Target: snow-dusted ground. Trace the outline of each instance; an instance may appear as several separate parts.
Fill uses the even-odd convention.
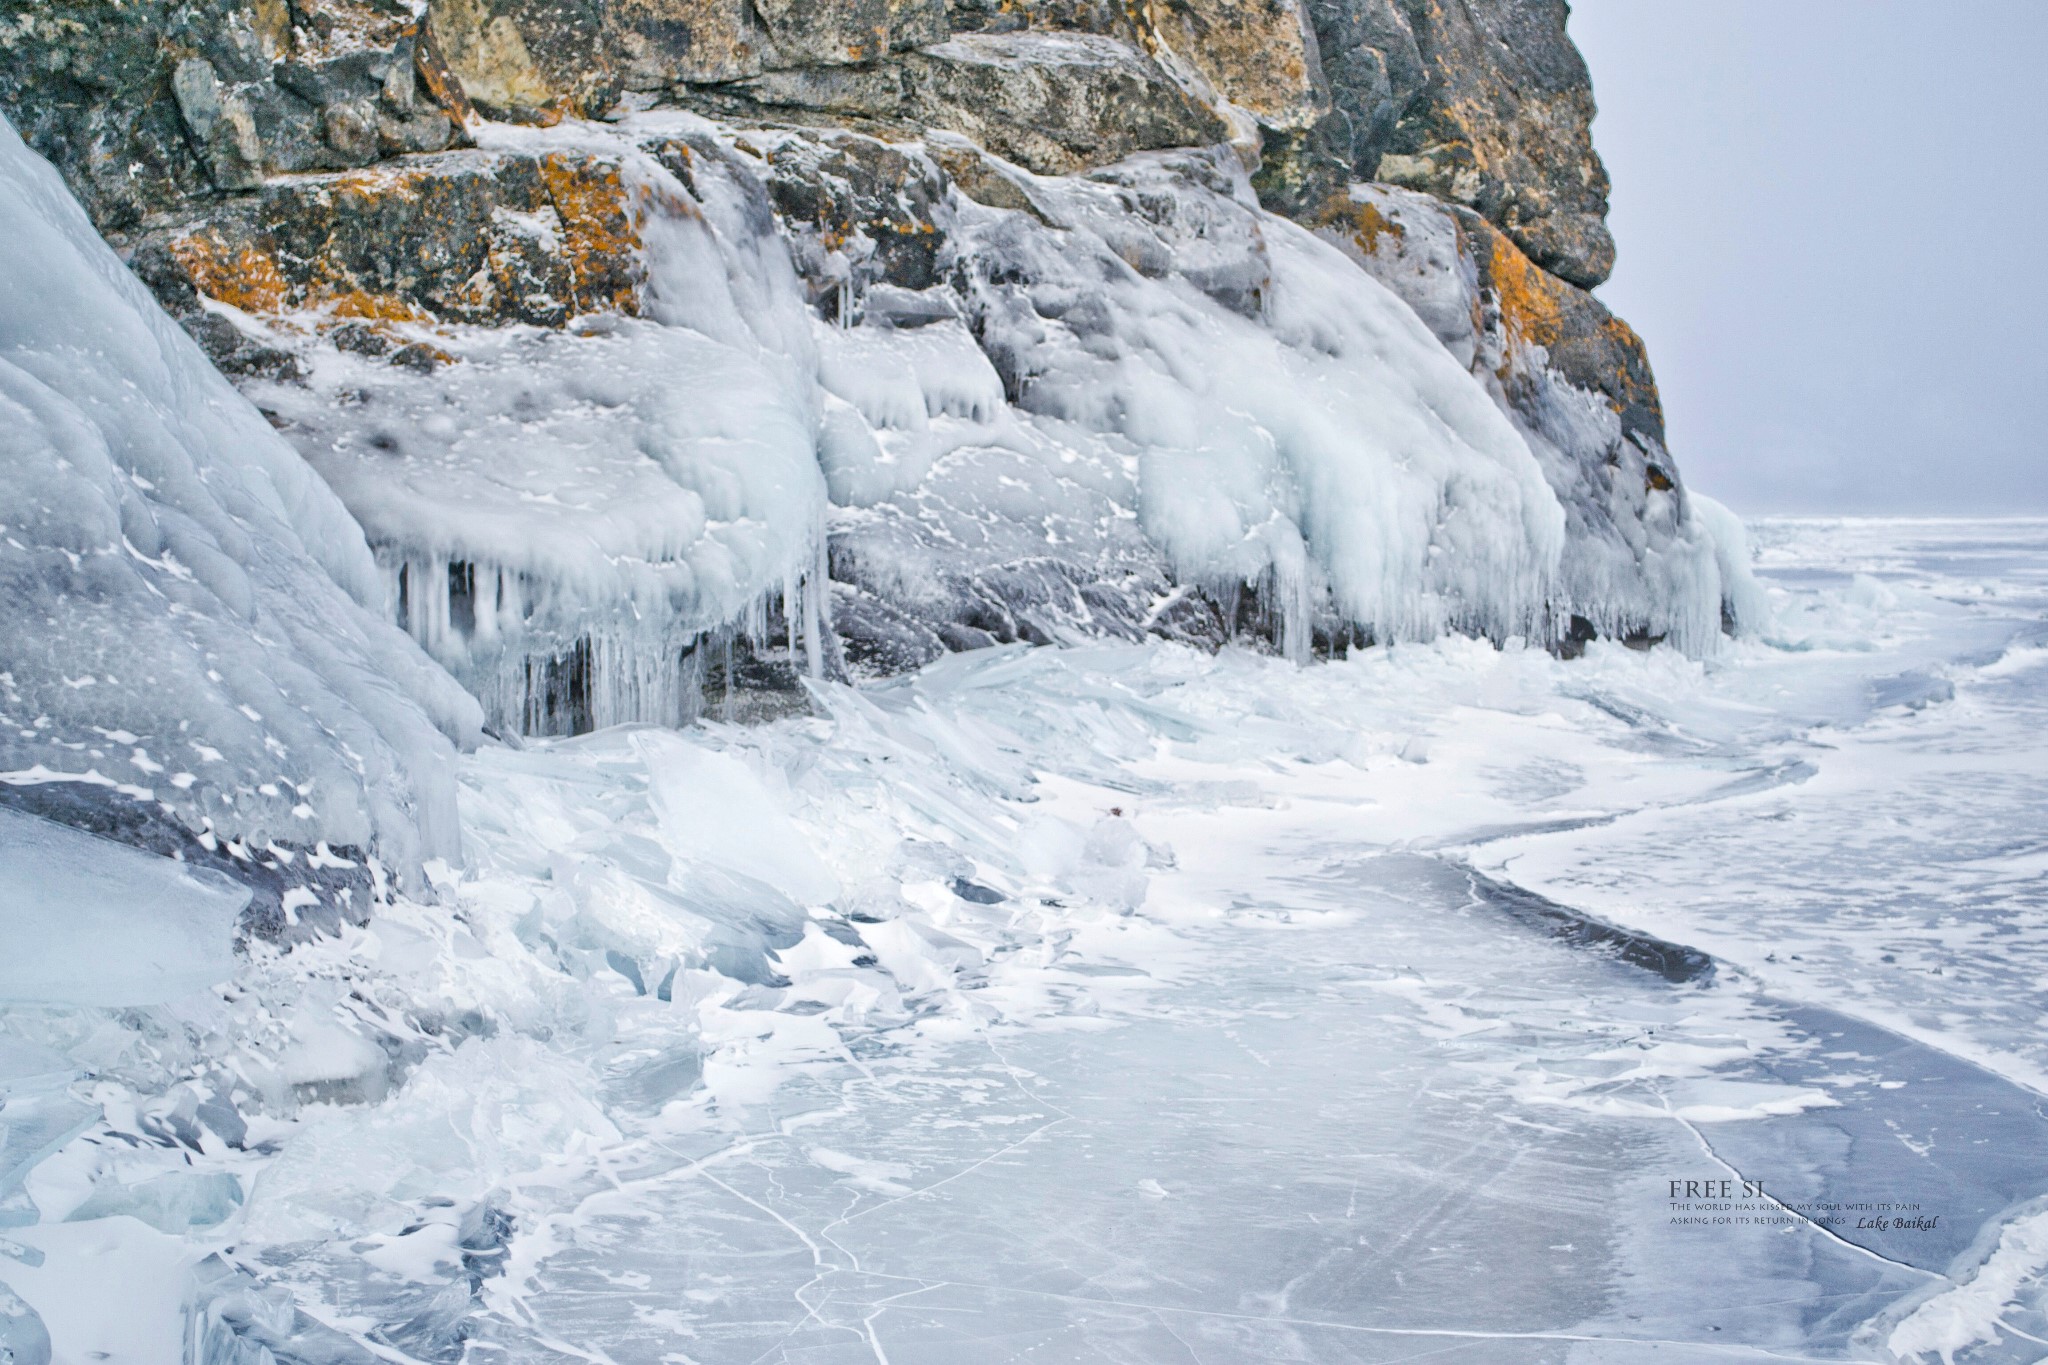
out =
[[[463,760],[464,869],[440,868],[437,904],[401,900],[363,928],[279,954],[259,945],[224,988],[145,1008],[11,1004],[0,1040],[0,1282],[0,1337],[33,1361],[36,1314],[60,1361],[893,1361],[1558,1361],[2043,1358],[2048,1247],[2048,834],[2048,523],[1768,522],[1752,528],[1776,623],[1709,662],[1597,644],[1579,661],[1459,639],[1378,649],[1321,666],[1167,646],[975,651],[886,686],[816,688],[816,715],[760,727],[626,728]],[[1762,1181],[1763,1196],[1674,1211],[1669,1181]]]

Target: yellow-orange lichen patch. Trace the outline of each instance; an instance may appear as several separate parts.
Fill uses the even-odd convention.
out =
[[[410,301],[389,294],[373,294],[349,283],[337,281],[324,286],[316,285],[312,291],[313,298],[334,318],[382,323],[432,323],[433,315]]]
[[[211,298],[251,313],[277,313],[284,309],[291,293],[289,283],[272,256],[249,244],[230,245],[210,228],[173,241],[168,248],[200,292]]]
[[[1406,228],[1400,222],[1385,215],[1375,203],[1355,201],[1348,194],[1339,192],[1327,200],[1316,215],[1315,226],[1346,229],[1352,241],[1366,256],[1377,256],[1382,237],[1391,236],[1396,243],[1406,239]]]
[[[570,272],[573,304],[580,311],[614,311],[630,314],[638,312],[638,290],[634,281],[641,243],[637,215],[618,166],[557,153],[544,157],[540,171],[550,199],[563,224],[561,255]]]
[[[336,199],[351,199],[370,204],[392,198],[418,199],[430,177],[430,173],[413,167],[384,165],[367,167],[335,175],[325,183],[325,191]]]
[[[1490,280],[1503,326],[1511,338],[1527,345],[1554,346],[1562,335],[1566,285],[1540,269],[1502,233],[1491,233]]]

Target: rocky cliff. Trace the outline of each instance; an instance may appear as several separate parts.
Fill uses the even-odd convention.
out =
[[[382,568],[382,608],[481,701],[493,729],[544,734],[693,715],[706,696],[737,709],[801,705],[800,673],[887,673],[995,642],[1167,636],[1205,645],[1247,636],[1297,656],[1449,630],[1534,638],[1569,654],[1597,634],[1704,650],[1733,619],[1711,535],[1666,450],[1655,384],[1640,340],[1591,295],[1613,264],[1589,82],[1557,0],[79,0],[0,0],[0,106],[159,301],[342,499]]]
[[[294,174],[346,169],[463,144],[473,116],[542,124],[670,104],[745,120],[851,128],[901,140],[944,128],[1041,174],[1088,170],[1137,151],[1233,141],[1255,167],[1268,205],[1310,216],[1350,181],[1386,181],[1478,211],[1543,269],[1583,289],[1602,282],[1614,255],[1604,223],[1606,178],[1589,140],[1594,105],[1585,66],[1566,35],[1564,0],[1152,0],[1126,5],[999,0],[774,0],[430,0],[200,0],[45,4],[13,0],[0,11],[0,100],[31,145],[58,164],[104,231],[129,234],[153,218]]]

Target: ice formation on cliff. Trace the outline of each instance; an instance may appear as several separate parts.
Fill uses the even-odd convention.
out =
[[[839,635],[855,668],[887,673],[990,642],[1169,635],[1218,641],[1250,618],[1291,658],[1306,659],[1314,641],[1425,639],[1447,631],[1555,640],[1573,618],[1709,650],[1732,596],[1710,535],[1668,479],[1623,508],[1580,467],[1586,448],[1632,449],[1599,399],[1559,383],[1531,422],[1509,401],[1473,338],[1447,336],[1428,299],[1392,290],[1325,239],[1262,208],[1227,149],[1141,154],[1087,177],[1039,177],[976,152],[1009,208],[982,204],[949,181],[924,145],[724,126],[672,111],[599,126],[488,130],[491,151],[532,156],[567,150],[622,168],[643,253],[644,317],[588,316],[563,329],[418,323],[397,329],[438,357],[414,368],[310,344],[311,383],[259,382],[251,390],[367,527],[404,625],[482,698],[497,726],[552,734],[632,719],[674,723],[695,713],[710,643],[779,634],[803,669],[836,668]],[[822,233],[771,212],[769,182],[795,164],[827,188],[851,142],[904,168],[933,217],[892,229],[937,242],[921,288],[893,279],[885,245],[862,233]]]
[[[1562,517],[1528,451],[1500,412],[1394,295],[1300,226],[1259,209],[1241,170],[1225,152],[1144,154],[1089,179],[1029,180],[1045,217],[958,200],[950,250],[981,345],[1007,381],[1017,412],[996,415],[1033,429],[1058,466],[1092,468],[1113,506],[1162,551],[1175,579],[1220,595],[1260,589],[1276,610],[1282,652],[1305,659],[1314,615],[1333,616],[1380,639],[1425,637],[1458,628],[1500,636],[1538,634],[1561,546]],[[972,492],[992,506],[1011,477],[1002,458],[960,457],[985,468]],[[1037,522],[1026,506],[1003,519]]]
[[[564,733],[635,720],[683,724],[696,713],[706,637],[741,628],[762,635],[770,597],[782,604],[815,670],[822,660],[821,594],[804,586],[819,580],[826,493],[816,454],[820,399],[809,324],[786,254],[766,231],[766,210],[708,166],[692,192],[648,155],[624,157],[646,247],[647,317],[586,316],[564,331],[529,326],[420,328],[417,335],[440,354],[424,373],[331,348],[315,348],[310,382],[260,384],[252,390],[363,524],[384,565],[387,594],[410,633],[480,697],[492,722],[515,733]]]
[[[1550,382],[1475,327],[1470,283],[1451,267],[1418,275],[1458,306],[1385,284],[1327,239],[1263,210],[1226,150],[1145,153],[1085,177],[1039,177],[981,154],[982,204],[940,170],[952,143],[861,146],[902,166],[929,199],[932,262],[921,288],[894,281],[875,240],[824,236],[774,211],[770,181],[794,161],[845,151],[854,135],[734,131],[692,115],[663,112],[604,126],[486,130],[485,155],[584,155],[618,167],[640,247],[639,317],[594,312],[560,329],[400,321],[411,363],[341,349],[313,316],[296,333],[307,381],[247,384],[303,460],[218,376],[92,233],[44,164],[9,142],[10,215],[25,250],[50,268],[7,280],[10,401],[36,415],[15,426],[17,506],[46,509],[12,530],[13,578],[46,622],[6,679],[14,783],[60,774],[160,799],[186,823],[255,841],[378,844],[403,866],[454,844],[445,755],[480,725],[474,701],[375,616],[403,625],[477,699],[500,732],[563,733],[632,720],[687,721],[730,641],[789,656],[784,674],[897,670],[990,642],[1166,635],[1215,643],[1248,622],[1297,660],[1316,643],[1428,638],[1448,631],[1555,641],[1575,615],[1703,651],[1750,596],[1738,526],[1664,479],[1590,479],[1583,450],[1654,461],[1593,396],[1557,382],[1544,404],[1510,403],[1501,383]]]
[[[374,845],[401,869],[458,849],[450,743],[470,741],[479,727],[477,704],[387,621],[383,584],[359,526],[328,487],[227,382],[104,243],[49,165],[0,125],[0,230],[10,253],[0,284],[0,582],[10,649],[0,680],[0,780],[21,789],[63,783],[173,814],[196,831],[219,826],[239,855],[272,843]]]

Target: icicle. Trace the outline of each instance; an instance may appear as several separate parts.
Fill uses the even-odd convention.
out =
[[[785,623],[786,645],[791,658],[795,658],[798,646],[802,596],[802,578],[800,569],[793,564],[785,573],[783,592],[783,611]]]
[[[821,524],[817,537],[808,593],[805,597],[806,615],[806,660],[809,676],[815,679],[823,678],[825,643],[830,625],[830,586],[827,540]]]
[[[722,669],[723,691],[721,702],[721,719],[730,723],[736,716],[736,694],[733,682],[733,656],[732,640],[730,634],[721,634],[719,643]]]

